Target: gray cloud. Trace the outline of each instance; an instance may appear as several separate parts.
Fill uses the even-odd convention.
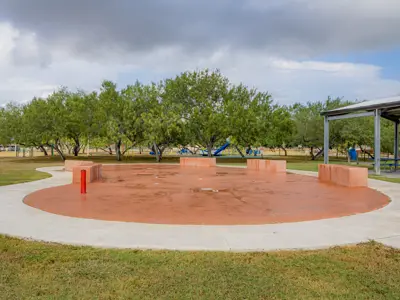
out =
[[[295,58],[310,58],[314,56],[340,52],[385,48],[400,44],[400,19],[397,15],[400,11],[400,2],[392,0],[375,1],[371,0],[338,1],[302,0],[281,0],[267,4],[271,1],[241,0],[204,0],[200,1],[180,0],[148,0],[144,1],[122,0],[117,1],[99,0],[37,0],[33,1],[19,0],[0,0],[0,20],[8,22],[20,30],[28,30],[36,33],[39,42],[52,46],[61,46],[73,54],[83,56],[88,59],[113,53],[124,53],[145,52],[164,47],[180,47],[190,52],[210,53],[216,49],[227,46],[236,49],[263,49],[271,54]]]

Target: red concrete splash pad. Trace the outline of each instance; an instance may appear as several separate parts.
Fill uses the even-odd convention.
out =
[[[74,184],[41,190],[28,195],[23,201],[28,205],[55,214],[83,218],[119,221],[164,224],[200,224],[215,225],[260,224],[294,222],[338,217],[371,211],[385,206],[389,201],[388,197],[374,190],[365,187],[350,188],[322,183],[313,177],[292,174],[263,172],[238,168],[195,168],[170,165],[120,165],[116,166],[103,166],[103,181],[88,185],[88,194],[82,196],[79,192],[79,185]]]

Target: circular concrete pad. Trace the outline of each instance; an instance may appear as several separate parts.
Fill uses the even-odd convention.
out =
[[[385,206],[389,201],[388,197],[375,190],[367,188],[349,188],[320,183],[317,178],[293,174],[278,174],[235,168],[202,168],[167,165],[128,165],[124,166],[105,166],[103,173],[104,181],[88,185],[88,194],[80,195],[78,185],[67,185],[40,190],[28,195],[24,200],[25,204],[52,213],[67,216],[92,219],[161,224],[194,224],[221,225],[281,223],[332,218],[371,211]]]

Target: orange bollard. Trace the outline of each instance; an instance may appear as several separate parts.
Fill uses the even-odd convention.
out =
[[[81,187],[81,194],[86,194],[86,170],[81,170],[81,181],[80,179]]]

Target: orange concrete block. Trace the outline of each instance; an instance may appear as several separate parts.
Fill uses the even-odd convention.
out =
[[[135,168],[135,164],[105,164],[100,168],[105,171],[111,171],[126,170],[133,169]]]
[[[92,165],[94,164],[93,161],[89,161],[75,160],[65,160],[64,166],[64,170],[72,172],[74,167],[77,166],[83,166]]]
[[[284,160],[266,160],[266,168],[268,171],[280,173],[285,173],[286,171],[286,161]]]
[[[331,182],[331,170],[330,166],[332,165],[324,164],[319,164],[318,167],[318,177],[320,181],[325,182]]]
[[[319,169],[318,176],[321,181],[343,186],[350,187],[364,187],[368,186],[368,168],[363,168],[346,166],[338,165],[326,165],[320,164]]]
[[[265,170],[267,165],[267,164],[266,160],[258,159],[247,159],[247,168],[251,170]]]
[[[100,164],[94,164],[92,165],[84,166],[82,165],[73,167],[73,183],[80,183],[81,174],[81,170],[86,170],[86,182],[89,183],[101,180],[102,177],[101,173],[102,169],[102,165]]]
[[[216,167],[216,158],[212,158],[194,157],[181,157],[180,160],[180,166],[200,167]]]
[[[364,187],[368,186],[368,169],[366,168],[349,167],[348,170],[348,174],[349,178],[348,183],[347,181],[349,187]]]
[[[368,168],[351,167],[347,166],[331,165],[331,182],[338,185],[350,187],[363,187],[368,186]]]
[[[344,178],[340,178],[343,176],[342,167],[343,166],[335,165],[329,165],[330,179],[330,181],[328,182],[339,185],[344,185],[346,179]]]

